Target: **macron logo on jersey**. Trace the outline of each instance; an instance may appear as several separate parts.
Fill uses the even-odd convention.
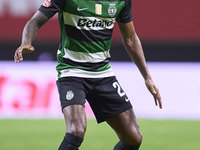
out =
[[[51,0],[46,0],[43,2],[43,6],[48,7],[51,5]]]

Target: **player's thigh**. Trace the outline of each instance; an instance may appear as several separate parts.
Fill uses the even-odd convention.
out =
[[[71,77],[64,77],[66,78],[61,78],[57,81],[57,85],[60,98],[61,105],[62,109],[70,105],[80,105],[84,106],[86,101],[85,100],[86,95],[84,85],[82,84],[82,80],[81,78]]]
[[[95,85],[94,92],[88,96],[87,95],[87,99],[94,113],[98,123],[102,122],[108,119],[108,118],[112,118],[112,117],[122,113],[123,112],[132,108],[132,106],[128,97],[120,85],[115,76],[111,76],[113,77],[109,77],[102,79]]]
[[[84,106],[80,105],[70,105],[68,106],[64,108],[63,107],[63,112],[66,124],[66,132],[70,133],[83,138],[85,134],[87,123],[86,115]]]
[[[120,114],[106,120],[107,123],[111,126],[118,136],[120,140],[128,144],[133,145],[139,145],[142,141],[142,135],[135,115],[133,109],[130,109]]]
[[[57,81],[57,85],[60,97],[61,105],[65,120],[66,124],[66,132],[82,137],[84,137],[85,132],[86,128],[86,123],[85,106],[84,108],[85,102],[85,92],[84,87],[82,83],[82,79],[81,78],[69,77],[65,77],[67,78],[62,78]]]

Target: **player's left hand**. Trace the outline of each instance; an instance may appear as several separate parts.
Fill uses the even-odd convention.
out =
[[[15,52],[14,59],[15,63],[18,63],[22,61],[23,59],[22,54],[27,53],[33,52],[34,51],[34,47],[28,44],[24,44],[26,45],[21,45]]]
[[[145,82],[146,86],[152,95],[153,95],[156,106],[159,104],[159,106],[162,110],[162,104],[161,97],[159,91],[152,80],[151,79],[147,79]]]

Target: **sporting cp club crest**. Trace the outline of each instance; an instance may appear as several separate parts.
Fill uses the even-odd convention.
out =
[[[117,10],[117,6],[116,8],[115,4],[109,4],[108,10],[108,14],[112,17],[116,14]]]
[[[69,100],[70,100],[74,97],[74,93],[72,91],[68,91],[66,95],[66,99]]]

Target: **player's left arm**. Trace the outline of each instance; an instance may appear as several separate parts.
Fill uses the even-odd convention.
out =
[[[123,42],[124,46],[127,51],[129,55],[140,71],[145,81],[145,83],[149,91],[150,91],[154,98],[156,106],[158,102],[160,108],[162,108],[162,103],[160,94],[158,89],[154,83],[149,72],[147,67],[146,62],[144,55],[142,46],[140,41],[135,31],[134,26],[132,21],[127,23],[122,23],[118,22],[118,23],[122,37]]]

